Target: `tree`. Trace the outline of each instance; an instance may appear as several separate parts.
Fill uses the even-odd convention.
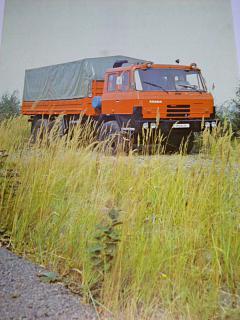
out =
[[[0,102],[0,121],[4,119],[9,118],[14,116],[18,116],[20,111],[20,101],[17,95],[17,91],[14,91],[12,94],[6,93],[2,95]]]
[[[217,113],[217,117],[221,120],[224,121],[226,118],[229,122],[230,121],[233,131],[236,133],[240,131],[240,83],[239,83],[237,88],[236,89],[235,97],[232,99],[225,101],[220,107]]]
[[[235,126],[236,130],[240,130],[240,82],[236,90],[236,95],[234,99],[232,100],[234,105],[235,105],[235,114],[233,122],[233,126],[234,128]]]

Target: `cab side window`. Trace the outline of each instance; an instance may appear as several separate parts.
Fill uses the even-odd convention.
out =
[[[122,81],[120,82],[122,82],[120,86],[119,85],[119,90],[122,91],[128,91],[130,86],[130,80],[129,71],[125,71],[127,72],[123,72],[121,75]]]
[[[108,91],[111,92],[115,91],[117,90],[116,85],[117,74],[110,74],[108,78]]]

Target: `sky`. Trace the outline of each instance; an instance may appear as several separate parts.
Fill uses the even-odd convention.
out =
[[[5,0],[0,0],[0,46],[1,44],[1,37],[2,33],[3,19],[4,5]]]
[[[235,36],[235,40],[237,52],[238,65],[239,69],[238,70],[240,76],[240,0],[232,0],[232,6],[233,20]]]
[[[235,35],[235,39],[237,52],[238,61],[239,71],[239,76],[240,74],[240,0],[231,0],[232,6],[233,19]],[[4,6],[5,0],[0,0],[0,47],[1,45],[2,32],[3,22],[3,18]]]

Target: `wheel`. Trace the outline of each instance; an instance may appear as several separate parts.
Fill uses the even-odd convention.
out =
[[[104,145],[103,149],[113,155],[117,154],[119,152],[128,152],[129,148],[130,140],[121,130],[120,126],[118,125],[117,121],[108,121],[103,124],[99,132],[98,139],[100,141],[105,142]]]
[[[35,130],[36,123],[39,119],[39,117],[38,116],[34,116],[31,123],[31,135],[32,135],[34,130]]]
[[[33,121],[31,129],[31,141],[32,143],[36,143],[39,139],[41,141],[46,133],[49,132],[52,128],[55,122],[48,119],[39,119],[35,121]]]
[[[31,141],[32,143],[36,143],[38,139],[42,139],[43,135],[44,134],[40,134],[40,132],[42,124],[42,119],[35,120],[35,118],[32,123],[31,130]]]
[[[32,123],[31,130],[31,141],[32,143],[36,143],[37,139],[42,140],[45,134],[49,134],[51,131],[51,136],[50,134],[49,140],[54,140],[60,137],[60,138],[64,136],[66,129],[65,131],[65,126],[64,119],[57,119],[59,118],[53,119],[43,119],[35,118]]]

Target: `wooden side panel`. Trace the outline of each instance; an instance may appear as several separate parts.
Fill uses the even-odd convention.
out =
[[[22,114],[27,115],[40,115],[44,114],[48,115],[69,114],[78,114],[82,113],[88,116],[93,116],[97,114],[95,110],[92,106],[92,97],[83,98],[66,100],[59,100],[37,101],[23,101],[22,106]],[[92,95],[93,97],[97,95],[102,95],[103,91],[104,81],[98,81],[94,80],[92,83]]]

